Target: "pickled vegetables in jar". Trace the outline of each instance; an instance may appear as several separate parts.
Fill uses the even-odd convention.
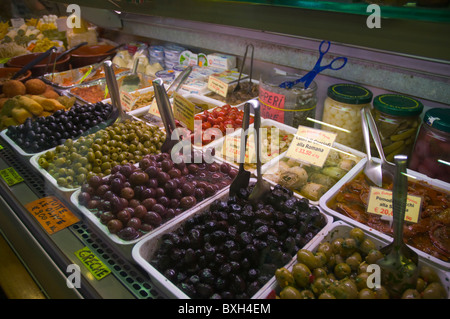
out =
[[[450,182],[450,109],[440,108],[433,108],[426,112],[415,143],[409,165],[410,169],[426,175],[431,178],[439,179],[445,182]]]
[[[352,84],[336,84],[328,87],[327,97],[324,104],[324,109],[322,119],[322,129],[333,132],[337,134],[336,142],[361,151],[363,148],[363,140],[360,111],[362,107],[369,106],[373,95],[371,91],[361,86]]]
[[[374,98],[372,112],[379,134],[386,160],[393,162],[394,156],[400,154],[410,156],[421,120],[420,117],[424,107],[421,102],[411,97],[395,94],[382,94]],[[371,150],[372,154],[378,154],[375,146],[371,140]]]

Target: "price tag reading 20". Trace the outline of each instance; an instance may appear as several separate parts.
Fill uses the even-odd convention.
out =
[[[317,166],[322,167],[324,164],[327,158],[331,148],[336,138],[337,134],[312,128],[303,126],[299,126],[294,138],[288,149],[286,156],[295,160],[308,163]]]

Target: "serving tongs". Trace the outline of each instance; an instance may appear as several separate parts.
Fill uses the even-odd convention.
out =
[[[365,113],[370,132],[380,157],[383,176],[384,179],[389,182],[392,182],[396,173],[396,168],[394,164],[386,160],[379,133],[376,124],[372,115],[370,111],[369,107],[364,107],[363,109]]]
[[[250,202],[254,204],[261,202],[264,197],[271,191],[270,184],[262,178],[261,169],[262,164],[261,161],[261,142],[260,129],[261,123],[260,106],[258,100],[255,99],[248,102],[253,106],[254,114],[255,143],[257,167],[257,181],[249,197]]]
[[[248,91],[250,94],[252,87],[252,73],[253,69],[254,49],[254,45],[250,44],[246,46],[246,48],[243,59],[237,83],[231,93],[234,94],[240,90],[241,88],[240,83],[242,75],[243,70],[247,59],[248,49],[250,48],[252,49],[251,56],[251,62],[249,76],[249,87]]]
[[[113,68],[113,64],[109,59],[103,63],[106,78],[106,82],[110,95],[113,108],[118,111],[118,116],[115,122],[123,122],[128,119],[133,119],[133,117],[126,113],[123,109],[121,104],[120,93],[116,77]]]
[[[52,52],[56,51],[56,47],[54,46],[53,46],[43,53],[31,61],[23,67],[11,77],[11,79],[15,79],[19,77],[21,75],[25,73],[37,64],[49,56]]]
[[[360,112],[361,116],[362,129],[363,137],[367,155],[367,161],[364,168],[364,173],[369,180],[379,187],[382,187],[382,170],[381,163],[374,161],[371,155],[370,134],[368,124],[368,120],[366,116],[365,108],[362,108]]]
[[[394,177],[393,192],[393,242],[379,250],[385,256],[377,262],[381,269],[381,283],[388,291],[391,297],[396,298],[400,298],[403,292],[409,288],[415,288],[417,282],[418,272],[418,254],[404,243],[403,234],[403,227],[405,216],[407,198],[408,182],[406,174],[407,159],[407,155],[396,155],[394,158],[396,168]]]
[[[169,86],[167,90],[167,95],[168,93],[169,98],[173,97],[173,94],[178,91],[183,84],[187,79],[192,71],[192,66],[189,66],[183,70],[172,82]],[[174,90],[172,89],[175,88]]]
[[[248,131],[250,119],[250,110],[251,104],[247,102],[244,106],[244,114],[243,119],[241,136],[240,143],[240,153],[239,168],[238,172],[230,186],[229,193],[229,197],[236,195],[241,188],[248,188],[251,173],[245,169],[244,165],[245,163],[246,147],[247,143]]]
[[[90,69],[84,74],[80,76],[77,80],[73,81],[74,84],[81,84],[82,82],[86,82],[86,81],[96,74],[97,70],[103,66],[106,61],[110,60],[110,57],[108,56],[98,63],[90,67]]]
[[[171,153],[172,148],[178,143],[181,142],[177,131],[175,122],[169,98],[165,90],[163,80],[160,78],[158,78],[153,81],[154,92],[157,105],[159,111],[166,131],[166,138],[164,142],[161,147],[161,152],[167,153]]]

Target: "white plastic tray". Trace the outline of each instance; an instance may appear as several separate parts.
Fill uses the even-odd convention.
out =
[[[139,265],[148,273],[154,284],[158,286],[167,297],[174,299],[191,299],[189,297],[155,268],[149,263],[159,246],[161,241],[162,235],[174,231],[178,228],[190,217],[199,215],[208,210],[212,202],[218,199],[223,200],[228,200],[228,191],[210,198],[188,214],[184,214],[182,218],[168,223],[163,227],[155,231],[149,236],[135,245],[132,250],[132,256],[135,261]],[[322,230],[306,244],[303,248],[307,248],[309,247],[320,238],[320,233],[332,226],[333,220],[331,216],[324,214],[323,215],[326,219],[326,224]],[[255,182],[255,180],[251,178],[251,183]],[[264,285],[261,290],[265,287]]]
[[[84,206],[79,203],[78,198],[79,194],[81,193],[81,189],[79,189],[72,194],[70,199],[72,203],[77,207],[86,218],[91,222],[114,243],[125,246],[131,246],[150,236],[152,234],[165,226],[184,218],[192,213],[198,206],[195,206],[185,211],[163,224],[157,227],[151,231],[134,240],[124,240],[115,234],[111,234],[108,229],[106,225],[102,224],[97,216],[91,211]],[[218,193],[214,196],[221,194],[229,189],[227,187],[218,191]],[[201,205],[201,201],[198,205]]]
[[[350,231],[354,227],[342,221],[335,221],[330,227],[319,233],[319,238],[306,248],[304,248],[315,253],[321,242],[330,242],[336,238],[342,237],[347,238]],[[435,270],[441,281],[447,293],[447,297],[450,298],[450,273],[442,270],[422,256],[419,256],[419,267],[425,265],[430,267]],[[274,291],[278,294],[281,290],[274,276],[254,297],[256,299],[265,299]],[[364,231],[365,235],[376,245],[378,249],[385,246],[391,242],[381,238],[372,231]],[[297,263],[296,256],[286,268],[291,271],[293,266]]]
[[[6,134],[8,130],[9,129],[4,129],[0,134],[8,143],[11,147],[21,155],[27,157],[33,156],[33,155],[37,153],[28,153],[25,151],[18,145]]]
[[[54,148],[38,153],[34,155],[30,158],[30,162],[33,167],[49,182],[56,188],[62,192],[73,192],[80,188],[80,187],[75,188],[71,188],[61,187],[57,182],[55,178],[39,165],[38,161],[40,156],[44,154],[49,151],[55,150],[57,148]]]
[[[224,156],[222,152],[222,148],[224,144],[224,137],[209,144],[207,148],[215,148],[215,157],[216,157],[226,162],[235,167],[239,167],[239,163],[227,160],[226,156]],[[283,131],[293,134],[297,133],[297,129],[293,127],[284,124],[270,119],[266,119],[262,118],[261,121],[261,128],[264,126],[273,126]],[[283,152],[266,163],[262,163],[265,165],[272,163],[282,157],[285,152]],[[241,135],[242,129],[238,129],[231,134],[227,135],[232,137]],[[252,123],[249,127],[249,133],[251,133],[254,126]],[[252,173],[257,170],[256,169],[246,169]]]
[[[355,170],[360,171],[365,164],[367,159],[365,154],[357,150],[348,147],[342,144],[336,142],[333,144],[333,148],[344,151],[344,152],[352,154],[358,157],[359,161],[355,165],[347,174],[351,174]],[[278,184],[267,177],[265,174],[272,169],[273,170],[275,165],[277,165],[280,161],[286,157],[286,151],[282,155],[269,162],[262,166],[261,171],[263,175],[263,178],[273,185]],[[310,203],[315,205],[319,205],[319,201],[314,201],[309,198]],[[294,191],[294,193],[300,197],[304,197],[299,193]],[[332,189],[330,188],[327,192],[328,192]]]
[[[392,237],[359,222],[328,207],[327,203],[334,198],[344,184],[354,179],[359,173],[363,171],[364,166],[360,165],[358,170],[353,170],[350,172],[330,189],[319,201],[319,205],[326,213],[331,215],[338,220],[342,220],[351,225],[362,229],[367,232],[370,232],[388,242],[392,241]],[[439,180],[433,179],[414,171],[408,169],[407,174],[415,177],[419,180],[423,180],[433,187],[450,192],[450,184],[444,182]],[[439,266],[443,269],[450,270],[450,262],[445,262],[418,249],[411,246],[408,246],[412,249],[420,256]],[[379,159],[373,158],[374,160],[379,162]]]

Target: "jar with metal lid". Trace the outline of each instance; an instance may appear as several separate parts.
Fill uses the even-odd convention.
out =
[[[420,127],[409,164],[409,168],[425,175],[431,178],[439,179],[446,182],[450,182],[450,109],[442,108],[434,108],[427,111],[424,116],[422,124]]]
[[[372,100],[373,95],[371,91],[361,86],[353,84],[336,84],[329,87],[327,93],[327,97],[324,103],[324,108],[322,118],[322,129],[333,132],[337,134],[336,141],[337,142],[360,151],[363,150],[363,138],[360,111],[362,107],[369,106]]]
[[[395,94],[383,94],[375,97],[372,104],[373,104],[372,114],[376,124],[381,141],[384,153],[387,161],[394,162],[394,155],[402,154],[410,157],[412,149],[421,121],[420,116],[424,107],[421,102],[411,97]],[[373,142],[371,146],[371,151],[374,156],[378,153]]]

